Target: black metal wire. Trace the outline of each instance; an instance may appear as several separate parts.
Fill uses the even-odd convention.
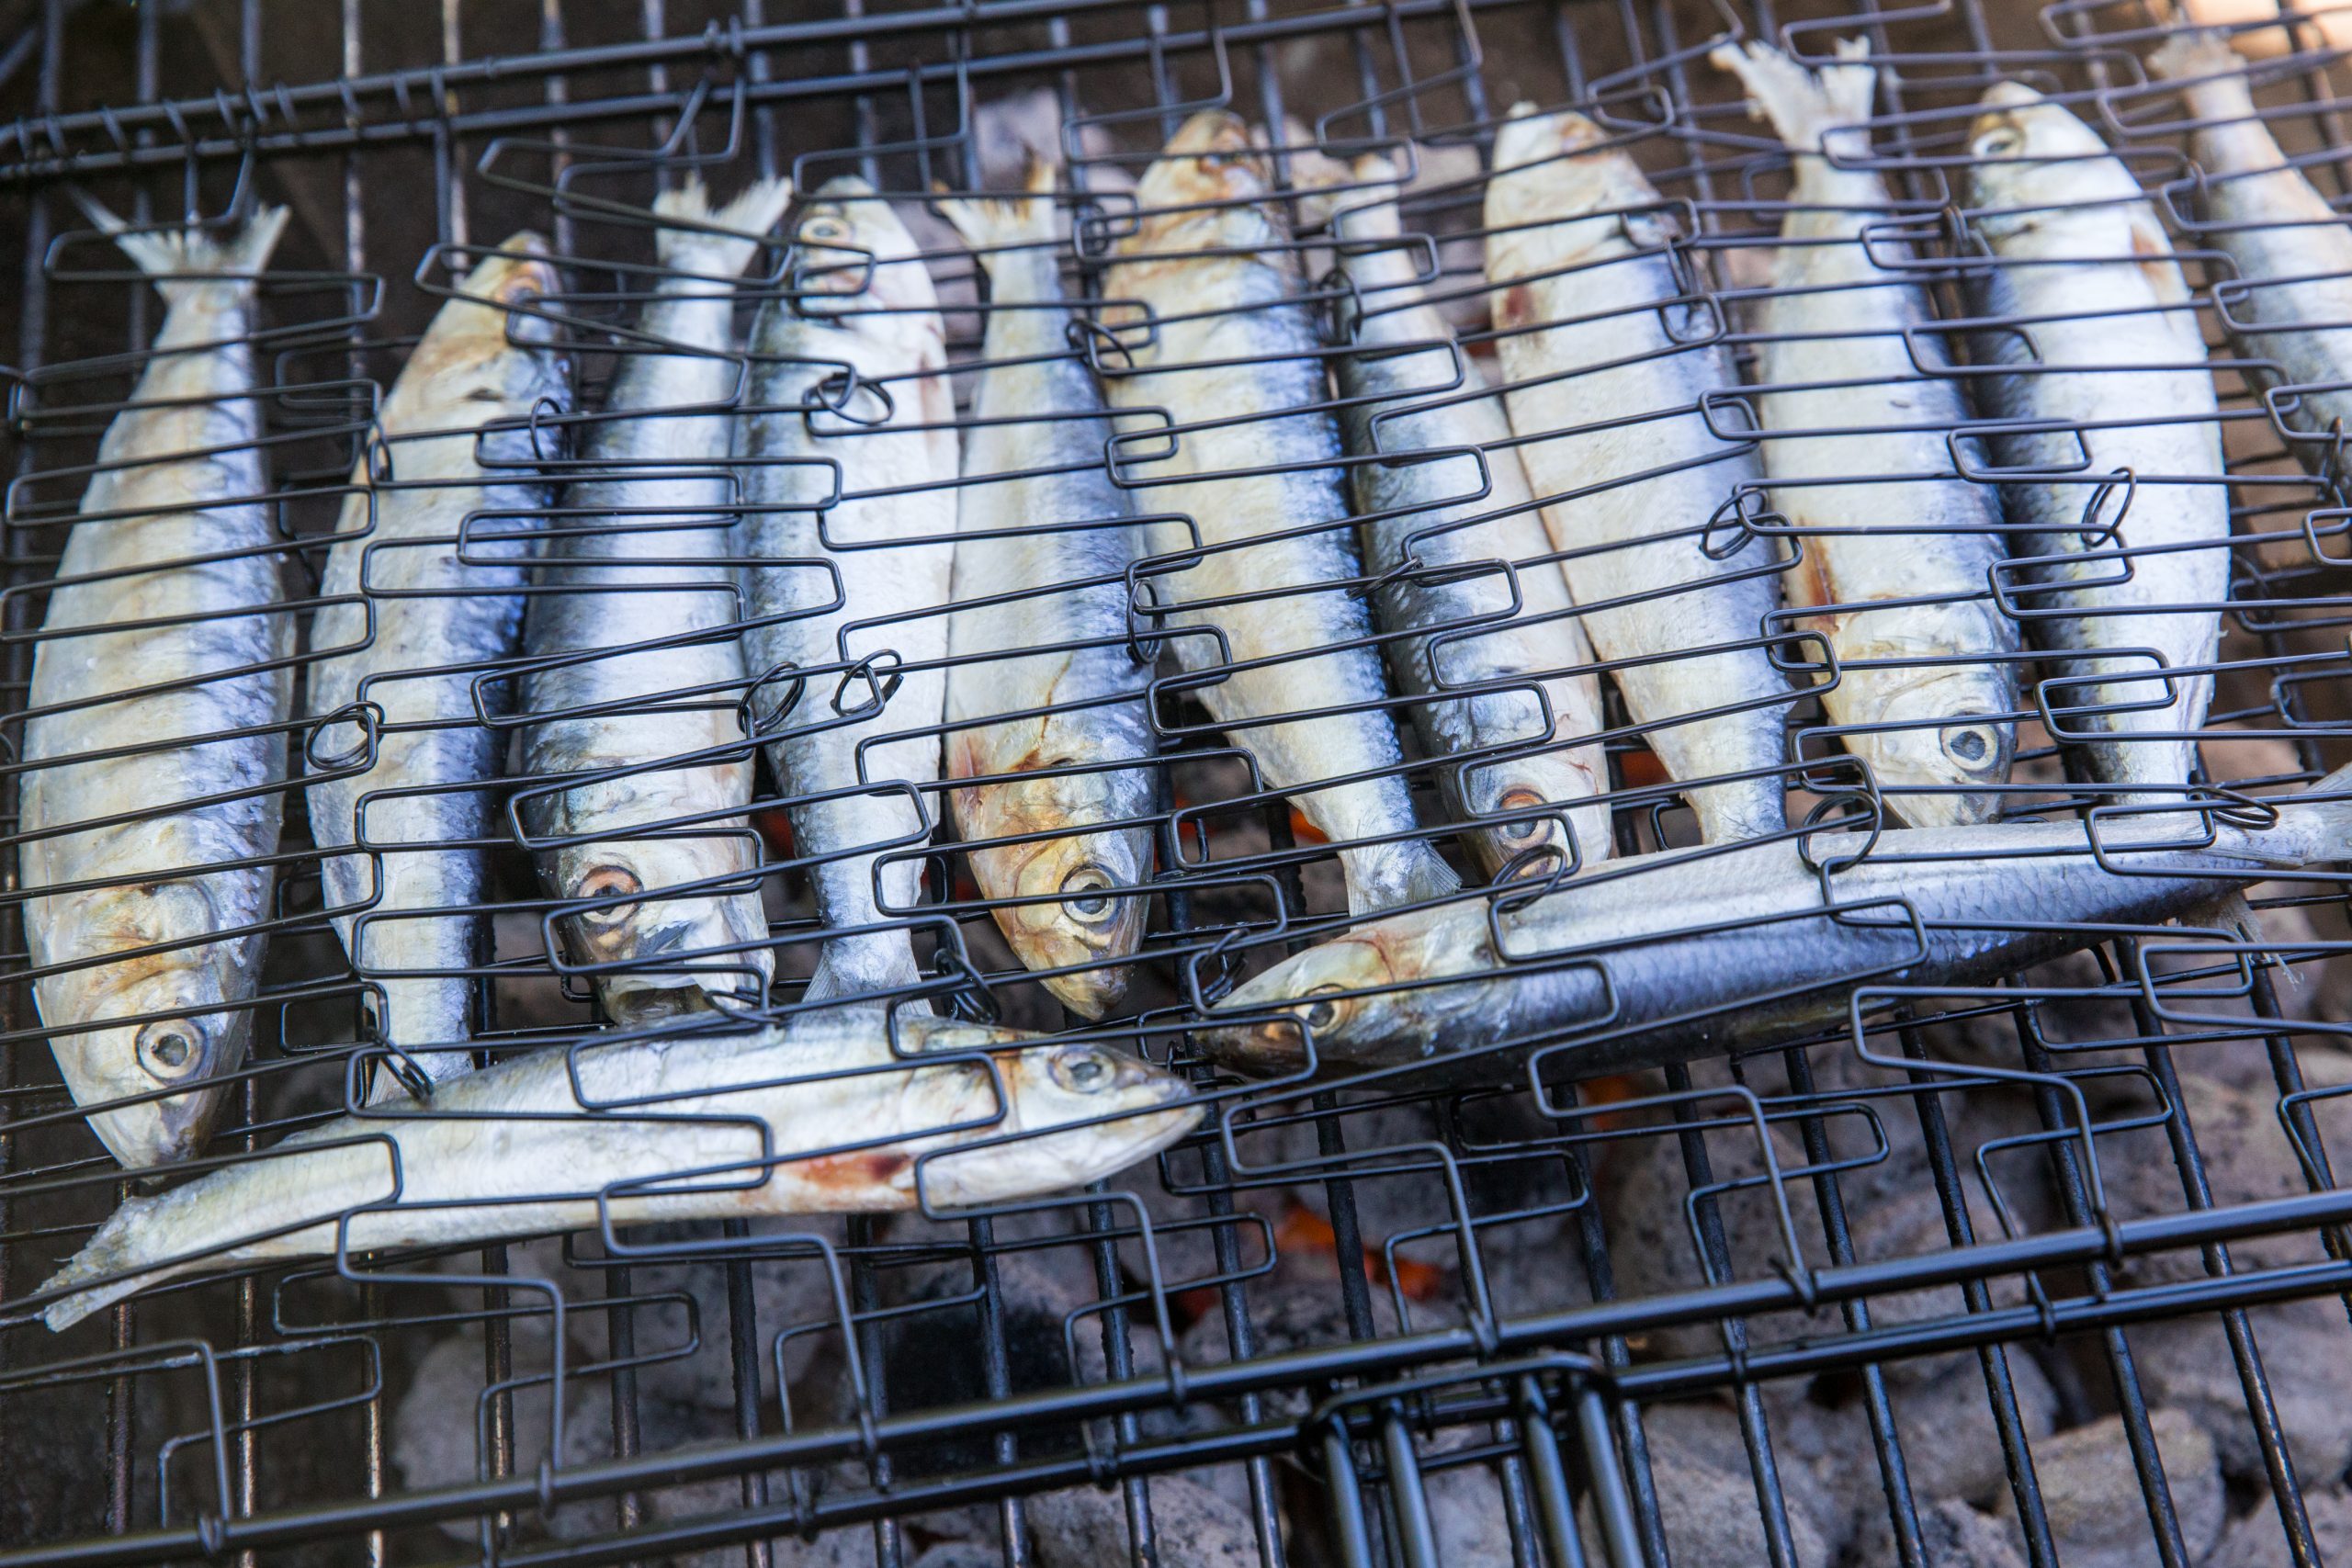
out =
[[[2328,1114],[2352,1082],[2341,976],[2348,883],[2329,867],[2256,889],[2260,931],[2211,942],[2122,922],[2076,930],[2059,962],[1951,991],[1873,973],[1847,1021],[1760,1048],[1595,1077],[1568,1025],[1520,1040],[1483,1082],[1412,1067],[1240,1078],[1201,1059],[1197,1008],[1349,925],[1336,853],[1260,769],[1248,726],[1219,728],[1203,693],[1245,663],[1227,629],[1300,602],[1278,581],[1220,600],[1175,575],[1226,548],[1156,495],[1155,460],[1252,423],[1246,414],[1164,409],[1124,420],[1101,468],[1140,513],[1192,540],[1104,583],[1129,595],[1159,849],[1136,979],[1100,1024],[1069,1012],[1012,955],[944,780],[881,787],[916,810],[917,907],[886,908],[940,1011],[1104,1042],[1186,1075],[1212,1104],[1202,1130],[1155,1159],[1074,1195],[938,1214],[623,1224],[458,1247],[236,1266],[55,1335],[16,1308],[120,1200],[146,1185],[110,1160],[58,1083],[17,875],[0,885],[0,1562],[796,1561],[822,1531],[883,1563],[1942,1562],[1949,1533],[1980,1527],[2054,1564],[2111,1529],[2148,1561],[2191,1563],[2263,1531],[2315,1563],[2344,1461],[2303,1404],[2351,1393],[2330,1298],[2352,1314],[2352,1200],[2335,1187]],[[1792,436],[1758,428],[1765,318],[1790,164],[1705,51],[1724,35],[1770,39],[1814,60],[1860,34],[1883,70],[1869,149],[1839,163],[1888,182],[1875,231],[1935,303],[1910,343],[1921,371],[1982,395],[1973,354],[2035,322],[1970,315],[1984,279],[1985,214],[1970,209],[1965,130],[1978,94],[2013,74],[2059,96],[2119,150],[2171,224],[2220,390],[2229,455],[2231,595],[2199,781],[2181,798],[2205,831],[2342,761],[2351,598],[2339,438],[2294,423],[2308,388],[2242,336],[2247,289],[2199,218],[2194,122],[2139,62],[2167,26],[2116,0],[1722,6],[1620,0],[1011,0],[826,15],[745,2],[308,9],[281,38],[256,0],[112,11],[45,0],[0,51],[0,177],[24,194],[0,225],[24,257],[6,368],[11,464],[0,593],[0,849],[36,839],[16,793],[46,766],[27,753],[32,660],[98,440],[148,360],[158,302],[99,238],[71,224],[70,187],[148,223],[286,200],[296,228],[261,287],[254,354],[278,613],[305,630],[288,660],[299,684],[329,548],[426,484],[383,437],[384,401],[431,313],[507,232],[551,239],[560,289],[520,305],[516,334],[552,330],[571,409],[544,406],[498,462],[519,480],[645,478],[592,455],[618,373],[662,346],[634,326],[662,278],[650,202],[693,172],[728,196],[761,172],[862,173],[913,223],[942,288],[955,399],[944,424],[968,439],[996,308],[977,258],[925,211],[933,191],[1013,185],[1013,143],[1059,160],[1063,276],[1088,303],[1069,355],[1110,383],[1134,374],[1141,339],[1106,291],[1108,251],[1133,229],[1134,178],[1190,111],[1227,107],[1263,128],[1303,278],[1333,238],[1294,199],[1320,155],[1395,154],[1413,181],[1406,254],[1453,320],[1455,371],[1493,366],[1502,321],[1479,250],[1487,154],[1506,105],[1580,106],[1647,172],[1660,200],[1620,220],[1668,220],[1664,260],[1693,333],[1660,353],[1713,344],[1747,383],[1682,410],[1767,454]],[[356,1106],[368,1067],[412,1081],[380,1024],[384,976],[355,972],[311,834],[303,783],[369,771],[389,737],[486,731],[508,743],[532,660],[523,655],[423,669],[469,684],[471,716],[278,726],[299,760],[276,849],[252,1043],[208,1168],[252,1162],[286,1134]],[[963,655],[899,659],[842,637],[837,660],[636,695],[620,710],[646,724],[685,711],[746,716],[745,736],[683,761],[759,769],[754,815],[687,811],[632,832],[728,840],[752,867],[700,890],[753,887],[771,935],[722,962],[775,983],[729,1003],[754,1022],[806,1013],[805,971],[831,940],[761,728],[853,721]],[[615,1032],[597,964],[563,946],[593,899],[550,897],[535,860],[568,841],[529,826],[541,798],[590,780],[501,778],[485,828],[438,852],[485,856],[489,937],[464,980],[474,1032],[461,1046],[490,1064],[561,1046],[575,1074]],[[1804,839],[1831,814],[1877,829],[1919,788],[1881,784],[1822,699],[1861,671],[1791,607],[1755,629],[1790,685],[1772,701]],[[1975,598],[2030,635],[2015,664],[2010,819],[2066,821],[2116,792],[2065,772],[2102,714],[2037,630],[2058,616],[2016,561]],[[750,461],[679,470],[724,479],[724,500],[690,519],[579,500],[477,507],[441,544],[469,569],[519,528],[546,539],[662,538],[759,514]],[[2260,75],[2263,118],[2313,177],[2333,183],[2345,157],[2331,53],[2310,27]],[[1601,737],[1621,855],[1691,841],[1691,817],[1613,694]],[[1759,540],[1785,581],[1819,551],[1770,480],[1687,532],[1718,548]],[[922,400],[845,366],[804,405],[762,406],[744,352],[720,412],[832,420]],[[1381,695],[1336,712],[1405,731],[1412,835],[1471,866],[1407,721],[1417,699]],[[729,640],[753,618],[737,570],[758,563],[646,546],[662,574],[724,604]],[[771,242],[741,290],[739,326],[760,302],[805,298],[839,257]],[[2041,475],[2082,490],[2089,532],[2179,476]],[[1948,433],[1952,474],[1997,490],[1984,414]],[[833,468],[809,505],[836,513],[910,487]],[[1607,547],[1553,549],[1501,565],[1512,583]],[[1298,520],[1300,536],[1353,540],[1369,520],[1351,512]],[[1373,599],[1415,563],[1314,586]],[[853,1159],[865,1129],[769,1153]],[[1267,474],[1344,473],[1379,459],[1272,464]],[[2182,1330],[2204,1325],[2203,1382],[2183,1371]],[[549,1172],[548,1193],[597,1190],[600,1172]],[[1215,647],[1221,676],[1179,670],[1187,645]],[[1484,491],[1520,433],[1475,454]],[[1309,307],[1337,317],[1344,287],[1301,284]],[[1528,674],[1615,677],[1600,657]],[[356,597],[373,618],[395,602],[375,578]]]

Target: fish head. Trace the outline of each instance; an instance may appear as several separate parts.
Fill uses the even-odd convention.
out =
[[[1224,109],[1207,109],[1193,115],[1148,167],[1135,188],[1135,225],[1113,248],[1118,256],[1145,258],[1171,253],[1210,251],[1256,252],[1279,243],[1283,231],[1269,203],[1272,188],[1271,168],[1240,117]]]
[[[555,854],[550,887],[568,908],[555,922],[576,963],[601,967],[594,978],[608,1012],[630,1022],[698,1004],[737,1012],[763,1005],[772,967],[767,925],[757,890],[754,856],[741,832],[714,828],[707,832],[568,846]]]
[[[2092,128],[2062,105],[2021,83],[2004,80],[1985,91],[1967,135],[1969,207],[1986,210],[1970,220],[1991,236],[2034,225],[2067,209],[2087,203],[2139,200],[2144,196],[2136,179]]]
[[[802,315],[833,321],[876,334],[923,330],[939,303],[918,243],[889,203],[861,177],[842,175],[826,182],[800,209],[793,230],[794,247],[789,276],[796,308]],[[933,319],[927,327],[933,337],[941,331]]]
[[[44,978],[38,989],[41,1017],[52,1031],[51,1051],[76,1104],[86,1106],[161,1095],[91,1113],[89,1124],[122,1165],[140,1169],[187,1159],[203,1148],[220,1109],[222,1090],[210,1081],[242,1063],[251,1028],[250,1014],[227,1005],[253,992],[253,943],[240,940],[152,952]],[[183,941],[221,928],[213,901],[201,881],[191,879],[119,886],[75,901],[74,918],[97,936],[93,946],[135,951]],[[105,1026],[111,1018],[142,1021]]]
[[[1903,727],[1846,736],[1847,748],[1868,762],[1879,785],[1928,788],[1936,794],[1890,796],[1888,806],[1914,828],[1971,825],[1996,818],[2015,750],[2014,724],[2006,716],[2015,701],[2001,666],[1952,664],[1894,690],[1868,721]]]
[[[1078,1186],[1107,1177],[1169,1146],[1197,1126],[1204,1111],[1184,1078],[1105,1044],[1072,1042],[994,1050],[995,1076],[1002,1089],[1001,1120],[971,1134],[984,1146],[933,1158],[924,1169],[925,1193],[933,1203],[964,1204],[1003,1201]]]
[[[1485,966],[1487,906],[1482,903],[1417,910],[1357,925],[1283,962],[1234,991],[1215,1011],[1269,1013],[1262,1021],[1198,1030],[1194,1036],[1212,1063],[1257,1077],[1296,1073],[1312,1064],[1323,1068],[1379,1066],[1436,1054],[1440,1042],[1459,1032],[1458,1012],[1477,1007],[1484,987],[1423,987],[1416,984]],[[1466,1021],[1477,1030],[1493,1032],[1505,1021],[1498,1015]]]
[[[432,410],[461,409],[479,422],[526,416],[542,397],[566,397],[560,365],[550,348],[555,323],[532,310],[538,301],[558,292],[560,286],[544,240],[534,231],[519,231],[478,263],[456,288],[413,349],[395,387],[394,399]]]
[[[1467,812],[1473,817],[1510,816],[1513,819],[1471,832],[1467,840],[1489,877],[1516,863],[1521,876],[1547,876],[1575,862],[1577,820],[1605,832],[1605,819],[1588,810],[1572,817],[1569,807],[1588,806],[1593,795],[1606,792],[1607,783],[1578,755],[1563,750],[1485,766],[1464,766],[1461,789]],[[1588,841],[1585,845],[1586,863],[1606,853],[1606,846]]]
[[[1039,901],[1002,905],[994,911],[1000,929],[1024,966],[1035,971],[1119,960],[1136,953],[1144,936],[1148,898],[1121,893],[1149,882],[1153,842],[1148,828],[1086,833],[1071,830],[1084,824],[1135,817],[1148,809],[1148,800],[1123,801],[1141,787],[1135,774],[1103,773],[1022,779],[956,792],[957,819],[974,846],[969,856],[975,879],[986,897]],[[1045,980],[1048,989],[1074,1011],[1088,1019],[1101,1018],[1119,1002],[1132,976],[1128,967],[1090,968]],[[1054,836],[1012,843],[987,842],[1041,831]]]

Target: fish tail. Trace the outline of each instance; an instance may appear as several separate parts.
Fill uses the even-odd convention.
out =
[[[64,1290],[138,1266],[132,1238],[146,1225],[145,1213],[155,1204],[155,1199],[134,1197],[125,1200],[78,1253],[39,1287],[39,1293]],[[80,1320],[173,1275],[187,1271],[183,1265],[149,1270],[62,1296],[43,1309],[42,1318],[51,1331],[62,1331]]]
[[[2192,29],[2174,33],[2147,57],[2147,64],[2155,73],[2169,80],[2179,81],[2203,77],[2234,77],[2243,73],[2245,63],[2222,34],[2208,29]]]
[[[663,266],[705,276],[731,277],[741,274],[760,250],[763,239],[779,223],[792,197],[791,181],[781,176],[759,179],[722,208],[712,209],[707,191],[698,176],[692,176],[682,186],[662,193],[653,202],[653,213],[666,223],[656,235],[657,256]]]
[[[284,206],[259,205],[243,228],[225,241],[199,225],[177,231],[137,231],[95,199],[77,190],[74,197],[92,223],[109,237],[151,279],[166,300],[175,300],[194,289],[216,282],[238,282],[248,288],[267,264],[287,226],[290,210]]]
[[[475,333],[509,335],[520,341],[541,343],[551,341],[555,324],[547,318],[518,310],[537,299],[557,293],[558,286],[548,241],[535,231],[521,230],[509,236],[497,249],[481,258],[458,287],[456,299],[443,309],[461,312],[454,318],[451,330]]]
[[[811,1004],[860,999],[920,985],[924,980],[903,932],[874,931],[836,936],[826,941],[801,999]],[[915,998],[899,1004],[904,1010],[932,1011],[928,999]]]
[[[1053,198],[1057,186],[1057,170],[1050,162],[1032,154],[1023,177],[1023,195],[942,198],[936,204],[939,210],[986,267],[995,259],[990,253],[1012,248],[1058,244],[1061,234],[1061,219]]]
[[[1460,877],[1427,841],[1410,840],[1342,853],[1349,913],[1359,918],[1390,908],[1451,896],[1460,890]]]
[[[1821,152],[1826,132],[1862,124],[1871,118],[1876,70],[1867,62],[1868,40],[1857,37],[1836,44],[1837,63],[1815,69],[1761,41],[1719,45],[1709,56],[1713,64],[1737,76],[1747,95],[1751,116],[1769,120],[1786,145],[1798,152]]]
[[[2352,763],[2326,775],[2287,808],[2298,813],[2310,812],[2315,823],[2316,852],[2303,857],[2312,863],[2352,860]],[[2339,798],[2312,798],[2317,796],[2335,796]]]

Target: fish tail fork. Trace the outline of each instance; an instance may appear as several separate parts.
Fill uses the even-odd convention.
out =
[[[1837,44],[1837,62],[1815,69],[1762,41],[1720,45],[1710,53],[1712,62],[1737,77],[1748,96],[1751,116],[1768,120],[1790,149],[1808,152],[1826,152],[1824,138],[1828,132],[1862,124],[1871,117],[1876,73],[1867,62],[1868,40],[1855,38]]]
[[[195,289],[223,282],[234,282],[247,288],[266,265],[286,228],[290,211],[284,206],[258,205],[242,230],[223,240],[200,225],[178,231],[138,231],[94,199],[77,191],[74,197],[93,224],[105,233],[151,278],[165,299],[175,301]]]
[[[697,177],[658,196],[653,204],[654,214],[667,224],[657,232],[656,251],[664,266],[720,277],[734,277],[750,265],[764,237],[779,223],[792,197],[792,185],[786,177],[759,179],[726,205],[713,209],[706,187]]]
[[[942,198],[935,203],[942,216],[953,225],[967,247],[980,254],[1007,248],[1057,244],[1062,223],[1053,200],[1057,175],[1053,164],[1033,155],[1027,164],[1022,195],[995,197]]]

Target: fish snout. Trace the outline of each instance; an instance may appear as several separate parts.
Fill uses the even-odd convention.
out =
[[[120,1051],[136,1067],[96,1085],[74,1084],[76,1100],[87,1101],[120,1099],[131,1101],[92,1112],[88,1123],[118,1161],[130,1169],[174,1164],[196,1156],[209,1139],[222,1097],[213,1077],[237,1065],[230,1043],[202,1020],[165,1018],[120,1034],[99,1036],[94,1043],[103,1049]]]
[[[1192,1040],[1213,1065],[1254,1077],[1284,1077],[1304,1070],[1308,1065],[1304,1032],[1294,1018],[1281,1016],[1251,1021],[1195,1029]]]

